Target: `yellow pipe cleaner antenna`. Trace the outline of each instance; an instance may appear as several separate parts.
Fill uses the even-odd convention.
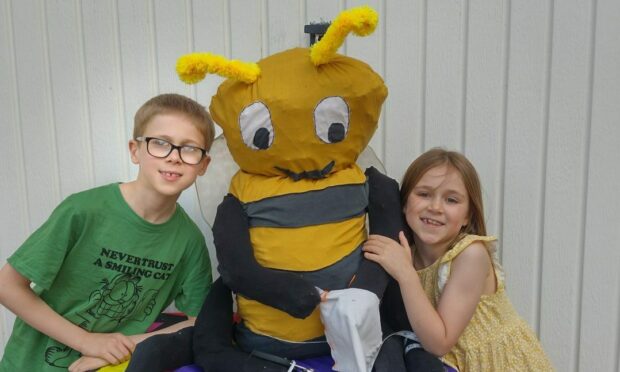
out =
[[[222,56],[209,53],[192,53],[180,57],[177,62],[176,70],[181,80],[189,84],[194,84],[204,79],[207,73],[210,73],[242,81],[249,84],[255,82],[260,75],[260,67],[255,63],[244,62],[236,60],[229,60]]]
[[[325,34],[320,41],[316,43],[311,47],[310,56],[313,63],[317,66],[329,62],[333,57],[338,49],[342,44],[351,30],[358,36],[366,36],[372,33],[375,29],[378,22],[378,14],[375,10],[368,6],[360,6],[341,12],[328,28]]]

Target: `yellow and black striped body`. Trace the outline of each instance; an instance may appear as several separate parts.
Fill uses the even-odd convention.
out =
[[[249,220],[251,240],[255,258],[262,266],[272,269],[296,272],[322,289],[340,289],[346,287],[357,269],[361,257],[360,246],[366,238],[365,220],[368,197],[365,175],[359,167],[352,165],[325,178],[294,181],[290,178],[255,175],[240,171],[235,175],[231,183],[230,191],[242,204]],[[305,341],[324,335],[318,309],[305,319],[297,319],[282,311],[238,295],[238,311],[246,326],[255,333],[290,341]]]

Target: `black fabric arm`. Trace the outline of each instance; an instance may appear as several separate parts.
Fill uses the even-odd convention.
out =
[[[369,167],[365,172],[369,186],[369,201],[368,210],[369,230],[370,234],[379,234],[393,239],[399,241],[398,235],[400,231],[405,231],[405,222],[401,209],[398,183],[393,179],[383,174],[373,167]],[[380,265],[371,261],[364,259],[361,263],[355,278],[351,285],[351,287],[365,289],[374,293],[381,299],[385,290],[390,277]]]
[[[269,269],[262,266],[257,262],[254,256],[250,238],[248,219],[239,200],[231,195],[227,195],[218,208],[213,228],[213,233],[219,267],[218,268],[224,282],[231,290],[248,298],[255,300],[283,311],[297,318],[306,318],[316,307],[320,301],[320,297],[316,289],[308,282],[294,273]]]

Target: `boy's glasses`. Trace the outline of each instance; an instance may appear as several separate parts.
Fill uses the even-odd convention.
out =
[[[134,140],[141,142],[146,142],[147,152],[152,156],[158,158],[167,158],[175,148],[178,152],[181,160],[185,163],[191,165],[196,165],[208,154],[206,150],[198,147],[186,145],[178,146],[171,143],[165,140],[153,137],[138,137]]]

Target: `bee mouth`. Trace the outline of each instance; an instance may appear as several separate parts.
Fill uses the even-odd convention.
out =
[[[321,179],[326,177],[335,165],[334,161],[329,162],[322,170],[305,171],[297,173],[287,169],[279,167],[274,167],[278,170],[282,172],[295,181],[298,181],[305,178],[310,179]]]

